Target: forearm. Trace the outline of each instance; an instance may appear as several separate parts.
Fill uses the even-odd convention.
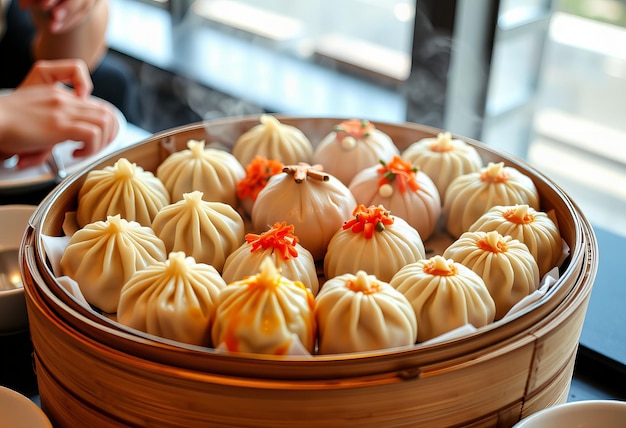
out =
[[[33,12],[33,20],[37,29],[37,33],[34,39],[33,51],[35,59],[53,59],[76,58],[84,60],[92,71],[98,65],[107,48],[106,41],[106,30],[108,22],[109,8],[108,0],[97,0],[92,8],[77,25],[68,30],[54,33],[50,27],[50,13]]]

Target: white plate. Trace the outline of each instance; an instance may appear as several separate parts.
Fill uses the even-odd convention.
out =
[[[615,400],[589,400],[585,401],[571,402],[547,408],[530,415],[514,425],[514,428],[557,428],[561,427],[592,428],[600,427],[603,428],[621,428],[626,426],[626,402]]]
[[[33,402],[23,395],[6,387],[0,386],[0,418],[3,427],[20,428],[52,428],[52,424],[42,410]]]
[[[23,169],[18,169],[16,165],[17,159],[14,157],[0,162],[0,192],[5,193],[10,193],[18,191],[30,190],[48,185],[56,178],[47,164],[43,164]],[[75,158],[71,155],[75,148],[79,147],[80,143],[72,141],[67,141],[56,145],[53,149],[57,158],[62,161],[67,173],[70,174],[86,166],[101,157],[123,147],[124,143],[122,137],[125,133],[127,122],[121,111],[114,106],[109,104],[114,111],[119,127],[118,134],[112,142],[99,152],[91,156],[83,158]],[[0,95],[6,94],[8,92],[3,90]]]

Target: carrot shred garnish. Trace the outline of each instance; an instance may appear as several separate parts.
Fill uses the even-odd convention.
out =
[[[378,183],[379,188],[385,184],[397,183],[398,190],[403,194],[409,189],[415,193],[419,189],[419,185],[416,180],[417,168],[412,166],[411,162],[401,158],[400,156],[394,156],[390,162],[386,162],[380,159],[381,166],[377,169],[378,173],[382,175]]]
[[[246,241],[251,247],[251,253],[261,248],[266,249],[271,248],[279,252],[284,261],[298,256],[298,252],[295,246],[299,240],[294,234],[294,225],[286,225],[286,222],[279,223],[277,222],[267,231],[261,234],[248,233],[245,237]]]
[[[371,206],[367,208],[363,205],[358,205],[353,212],[354,218],[344,223],[343,228],[344,230],[349,229],[354,233],[362,233],[366,239],[371,239],[376,231],[380,232],[384,230],[386,226],[394,223],[393,217],[391,217],[389,212],[382,206]]]
[[[349,136],[357,140],[362,139],[368,137],[375,128],[374,124],[367,120],[351,119],[342,122],[333,128],[337,135],[337,140],[341,141],[345,138]]]
[[[241,199],[249,198],[253,201],[255,201],[259,193],[266,185],[271,176],[281,173],[284,166],[279,160],[271,160],[261,156],[255,156],[245,168],[246,174],[245,178],[238,182],[237,187],[237,196]]]

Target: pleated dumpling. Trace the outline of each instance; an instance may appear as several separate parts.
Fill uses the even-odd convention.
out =
[[[229,254],[240,246],[244,239],[245,229],[242,217],[232,206],[221,202],[211,202],[203,200],[201,191],[195,191],[184,195],[182,199],[161,209],[155,218],[152,227],[157,236],[164,241],[167,252],[180,251],[200,262],[213,265],[220,273]]]
[[[314,312],[314,296],[300,281],[292,281],[282,276],[269,257],[264,259],[259,273],[228,284],[219,295],[217,304],[215,321],[212,330],[212,338],[214,346],[232,352],[257,353],[277,355],[312,354],[315,346],[317,331]]]
[[[391,279],[390,285],[403,294],[410,302],[417,316],[418,332],[417,341],[422,342],[428,340],[468,324],[478,328],[493,322],[495,315],[495,303],[481,277],[473,271],[461,264],[438,255],[428,259],[423,259],[405,266]]]
[[[301,162],[310,163],[313,155],[313,147],[310,141],[302,131],[293,126],[281,123],[276,117],[264,113],[260,118],[260,123],[256,125],[238,138],[233,147],[233,155],[242,165],[246,165],[256,156],[263,156],[269,159],[276,159],[287,165],[294,164]]]
[[[327,280],[315,299],[315,315],[318,326],[318,354],[330,354],[373,351],[412,345],[416,342],[418,330],[415,313],[408,299],[389,284],[380,280],[373,275],[368,275],[363,271],[359,271],[354,274],[345,274]]]
[[[245,177],[245,169],[230,152],[215,148],[205,148],[205,141],[190,140],[187,144],[188,149],[170,154],[158,167],[156,173],[157,177],[161,179],[170,194],[172,203],[182,199],[183,194],[198,191],[203,192],[204,198],[209,201],[222,202],[236,207],[237,202],[236,189],[237,183]]]
[[[319,281],[314,260],[309,251],[300,245],[297,237],[294,233],[294,227],[283,222],[276,223],[268,230],[260,234],[249,233],[245,236],[246,242],[230,254],[225,263],[222,275],[226,282],[233,282],[258,273],[262,262],[267,257],[271,258],[281,275],[291,280],[300,280],[315,296],[319,289]]]
[[[451,132],[440,132],[436,137],[424,138],[413,143],[402,152],[402,157],[410,161],[433,180],[442,199],[451,181],[461,175],[479,171],[483,165],[482,160],[477,150],[466,142],[452,137]]]
[[[462,175],[453,180],[447,189],[444,199],[443,212],[448,232],[454,237],[458,237],[464,232],[482,215],[494,206],[499,205],[505,205],[526,204],[535,209],[540,210],[540,203],[538,191],[531,178],[523,174],[517,168],[505,166],[503,162],[496,163],[490,162],[487,166],[476,172]]]
[[[288,224],[292,224],[297,232],[300,244],[310,252],[315,260],[323,259],[328,243],[336,231],[341,228],[345,219],[349,218],[356,205],[354,197],[347,187],[337,179],[331,175],[323,173],[320,166],[302,163],[297,165],[285,166],[285,172],[273,176],[265,187],[259,194],[253,208],[251,217],[254,231],[260,233],[275,223],[284,221]]]
[[[135,221],[144,226],[150,226],[154,217],[160,209],[170,203],[169,193],[163,184],[152,172],[148,171],[124,158],[120,158],[113,166],[107,166],[102,169],[89,171],[85,180],[79,191],[76,218],[79,227],[98,221],[105,221],[108,216],[118,215],[129,221]]]
[[[427,240],[434,232],[441,215],[441,202],[439,193],[435,185],[429,176],[411,164],[411,162],[398,156],[394,156],[390,161],[381,160],[379,165],[367,168],[358,173],[350,183],[349,188],[356,200],[357,204],[368,206],[373,205],[382,205],[396,216],[401,217],[417,230],[423,240]]]
[[[468,230],[469,232],[480,231],[486,232],[494,230],[503,235],[508,235],[526,245],[538,264],[540,276],[543,277],[547,272],[556,267],[563,254],[563,242],[557,224],[544,212],[538,211],[525,204],[509,206],[495,206],[477,220]]]
[[[117,311],[117,320],[122,324],[153,335],[185,343],[201,346],[211,346],[210,335],[215,313],[215,303],[219,294],[226,284],[215,268],[209,265],[197,262],[191,257],[186,257],[183,252],[171,252],[167,260],[147,267],[135,273],[122,288]]]
[[[135,272],[166,259],[165,245],[154,233],[151,228],[123,219],[118,215],[108,217],[106,221],[98,221],[87,225],[72,235],[60,261],[62,274],[68,276],[76,281],[87,302],[105,312],[114,313],[117,309],[121,288]]]
[[[348,186],[355,175],[362,170],[371,166],[377,165],[380,159],[387,160],[399,154],[399,150],[388,135],[375,127],[373,123],[367,120],[351,119],[337,124],[330,133],[323,138],[316,148],[313,155],[313,162],[324,165],[325,171],[331,174]]]
[[[465,232],[444,251],[443,255],[444,259],[451,259],[466,266],[478,274],[484,281],[496,305],[496,320],[501,319],[515,304],[538,288],[540,279],[538,265],[527,246],[519,241],[508,236],[504,236],[495,231],[485,232]]]
[[[383,206],[374,206],[366,207],[360,204],[354,211],[350,220],[345,221],[344,225],[337,231],[330,241],[324,260],[324,273],[327,279],[347,273],[355,274],[360,270],[376,276],[379,280],[388,282],[399,269],[409,263],[425,258],[425,248],[419,232],[400,217],[394,216]]]

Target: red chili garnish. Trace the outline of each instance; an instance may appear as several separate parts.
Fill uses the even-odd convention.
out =
[[[390,184],[396,180],[398,189],[402,194],[406,192],[408,188],[414,192],[420,189],[416,180],[416,176],[418,169],[412,165],[409,161],[405,160],[398,156],[394,156],[391,162],[387,163],[380,159],[381,166],[377,170],[382,176],[378,183],[379,188],[380,187],[385,184]]]
[[[237,196],[241,199],[249,198],[253,201],[255,201],[259,193],[266,185],[271,176],[281,173],[284,166],[279,160],[268,160],[267,158],[260,156],[255,156],[245,169],[246,173],[246,177],[237,184]]]
[[[261,234],[248,233],[245,237],[247,243],[251,245],[251,253],[261,248],[264,249],[271,248],[278,251],[284,260],[297,257],[298,256],[298,252],[295,246],[299,239],[293,234],[294,230],[294,225],[287,225],[286,222],[279,223],[277,222],[267,231]]]
[[[369,120],[350,119],[342,122],[333,128],[337,135],[337,140],[341,141],[346,137],[350,136],[356,139],[362,139],[368,137],[375,127]]]
[[[363,233],[366,239],[371,239],[375,231],[383,231],[387,225],[390,225],[394,223],[394,219],[390,216],[390,212],[381,205],[377,206],[371,206],[367,208],[363,205],[358,205],[353,212],[354,219],[345,222],[342,229],[351,229],[353,233]]]

